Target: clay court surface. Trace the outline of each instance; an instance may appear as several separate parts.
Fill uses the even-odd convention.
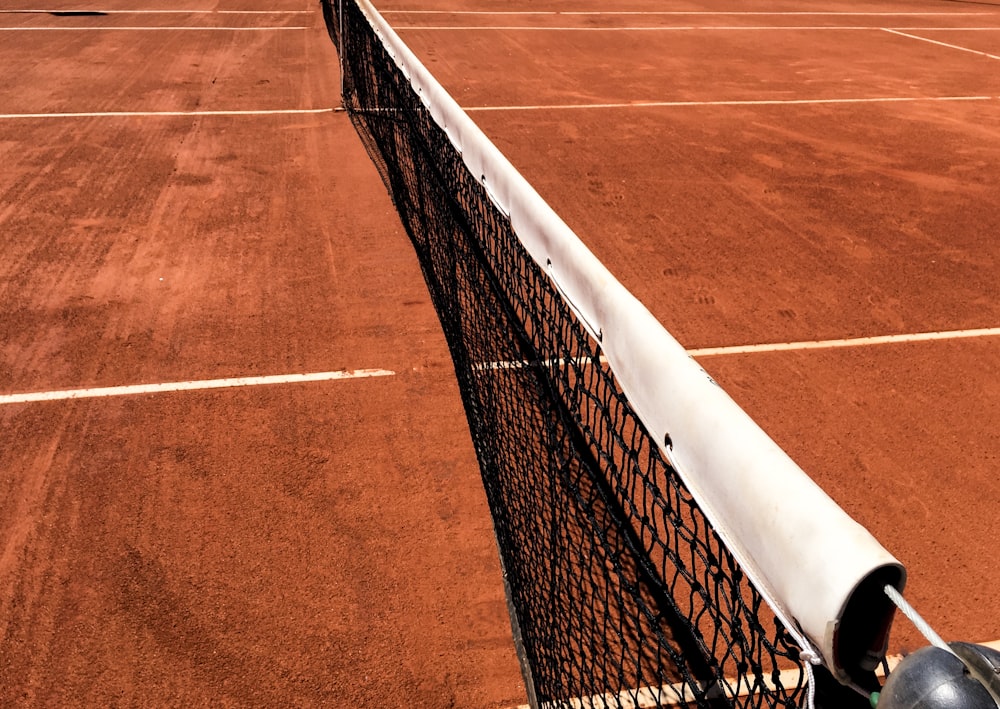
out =
[[[489,517],[446,347],[408,239],[339,100],[338,61],[315,2],[207,0],[162,12],[125,0],[40,6],[13,0],[0,13],[0,478],[0,705],[511,707],[524,703]],[[949,1],[809,4],[700,2],[530,3],[376,2],[438,78],[588,245],[804,469],[909,568],[908,598],[946,639],[1000,639],[995,518],[1000,499],[1000,166],[1000,5]],[[93,391],[101,388],[238,378],[273,377],[194,389]],[[891,652],[924,644],[905,621],[898,621]],[[793,349],[742,348],[790,342]]]

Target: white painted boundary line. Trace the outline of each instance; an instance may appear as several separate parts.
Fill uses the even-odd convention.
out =
[[[316,109],[285,109],[263,110],[223,110],[191,111],[120,111],[98,112],[52,113],[22,113],[0,114],[0,120],[7,119],[77,118],[104,117],[156,117],[160,116],[175,117],[206,116],[252,116],[318,114],[335,112],[335,108],[320,108]]]
[[[84,12],[88,15],[137,14],[228,14],[239,15],[243,14],[258,15],[312,14],[309,10],[209,10],[205,9],[199,10],[150,9],[138,10],[87,10],[83,11],[63,9],[45,10],[18,10],[2,9],[0,14],[43,14],[64,13],[71,16],[76,12]]]
[[[993,32],[1000,31],[1000,27],[908,27],[904,28],[878,28],[884,31],[900,31],[904,29],[910,31],[954,32]]]
[[[24,32],[43,31],[62,32],[85,31],[176,31],[180,30],[189,31],[232,31],[237,32],[250,31],[306,30],[310,27],[300,26],[237,27],[178,26],[96,26],[92,27],[0,27],[0,32]]]
[[[944,97],[888,97],[820,99],[685,101],[638,101],[618,103],[489,106],[462,107],[467,112],[488,112],[511,111],[603,109],[678,107],[814,105],[829,104],[901,103],[922,102],[963,102],[1000,100],[1000,96],[948,96]],[[22,113],[0,113],[0,120],[60,118],[145,117],[249,116],[292,115],[311,115],[337,112],[337,108],[315,108],[309,109],[222,110],[186,111],[120,111],[86,112]]]
[[[549,32],[621,32],[625,31],[648,32],[736,31],[871,31],[883,29],[875,26],[615,26],[601,27],[579,26],[545,26],[525,25],[515,26],[473,25],[449,26],[397,25],[395,30],[462,31],[526,31]]]
[[[944,331],[830,340],[728,346],[708,348],[686,349],[687,354],[692,358],[774,352],[845,348],[946,340],[1000,336],[1000,328],[985,328],[953,331]],[[535,362],[519,361],[502,361],[479,364],[473,368],[477,371],[520,369],[534,366],[551,367],[561,367],[570,364],[577,366],[588,366],[591,360],[585,358],[570,360],[560,359]],[[601,355],[600,361],[606,365],[607,359]]]
[[[410,25],[396,25],[395,30],[460,31],[524,31],[547,32],[688,32],[715,31],[751,32],[764,31],[893,31],[900,30],[933,31],[998,31],[1000,27],[955,28],[951,27],[886,28],[875,26],[729,26],[710,25],[700,26],[613,26],[602,27],[582,26],[545,26],[531,25],[509,26],[483,25],[455,25],[451,26],[433,25]]]
[[[754,353],[856,347],[960,339],[991,337],[1000,336],[1000,328],[990,328],[931,332],[843,339],[781,343],[736,346],[694,349],[687,350],[689,355],[696,358],[725,355]]]
[[[351,370],[313,373],[247,377],[123,386],[0,395],[0,405],[72,399],[123,396],[226,388],[327,381],[394,376],[396,372],[379,369],[360,369]]]
[[[616,695],[609,694],[569,700],[569,705],[575,709],[620,707],[624,709],[651,709],[658,706],[677,706],[691,701],[689,688],[683,683],[658,687],[646,687],[620,693]],[[798,681],[800,674],[798,668],[780,672],[780,680],[783,686],[794,686]],[[709,697],[733,696],[732,691],[723,685],[718,685],[709,690]],[[890,672],[896,668],[903,659],[903,655],[890,655],[886,659]],[[735,696],[745,696],[749,694],[749,688],[745,682],[740,684]],[[989,641],[978,644],[1000,651],[1000,641]],[[885,671],[881,665],[876,670],[876,675],[881,678],[885,678]],[[764,685],[772,689],[775,684],[765,677]],[[520,705],[511,709],[530,709],[528,705]],[[735,680],[727,680],[730,687],[738,685]]]
[[[987,11],[979,12],[817,12],[805,11],[793,12],[705,11],[473,11],[421,10],[382,10],[381,15],[433,15],[516,16],[690,16],[814,16],[837,17],[873,16],[878,17],[947,17],[958,16],[962,17],[991,16],[1000,13]]]
[[[931,39],[911,34],[894,29],[885,29],[883,31],[896,35],[933,44],[936,45],[982,56],[997,60],[1000,60],[1000,56],[989,53]],[[932,28],[911,28],[915,31],[933,31]]]
[[[693,101],[638,101],[618,103],[497,106],[463,107],[464,111],[469,112],[548,110],[640,108],[655,107],[763,106],[838,104],[888,103],[982,101],[1000,100],[1000,96],[947,96],[945,97],[884,97],[862,98],[800,99]]]

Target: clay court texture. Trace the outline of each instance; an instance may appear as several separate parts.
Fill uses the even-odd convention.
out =
[[[209,0],[166,3],[8,0],[0,14],[0,684],[1,706],[196,706],[512,707],[525,703],[490,520],[447,349],[414,254],[383,185],[340,103],[338,62],[317,4],[310,0]],[[938,0],[852,3],[740,2],[383,0],[377,7],[455,98],[613,273],[636,294],[708,371],[821,486],[909,568],[907,597],[946,640],[1000,639],[996,521],[1000,484],[1000,4]],[[889,647],[896,654],[926,644],[902,619]]]

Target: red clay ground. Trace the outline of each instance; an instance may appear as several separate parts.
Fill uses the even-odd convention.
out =
[[[0,705],[203,704],[503,707],[523,702],[488,517],[442,339],[411,251],[375,173],[343,113],[289,116],[0,120],[0,393],[233,376],[381,367],[398,373],[383,379],[0,407]],[[998,326],[996,229],[1000,225],[998,100],[964,102],[667,107],[477,112],[472,115],[608,265],[689,348]],[[704,365],[821,484],[911,568],[909,596],[947,638],[1000,639],[991,530],[999,495],[994,479],[1000,454],[1000,343],[994,338],[828,351],[713,357]],[[877,30],[702,31],[684,32],[402,31],[462,104],[472,107],[602,102],[1000,96],[996,60]],[[335,58],[313,2],[276,7],[301,14],[68,17],[0,14],[4,26],[309,26],[311,30],[9,32],[0,34],[0,112],[325,108],[337,104]],[[846,22],[829,16],[448,17],[389,14],[396,25],[828,25]],[[997,8],[964,3],[912,2],[865,8],[949,15],[845,18],[852,27],[998,26]],[[1000,32],[905,30],[913,34],[1000,55]],[[732,7],[714,2],[671,4],[678,12]],[[904,622],[893,649],[918,643]],[[628,10],[663,10],[663,2],[634,0]],[[463,9],[510,8],[509,1],[463,4]],[[452,9],[455,0],[427,0],[419,9]],[[579,10],[607,10],[607,4],[580,0]],[[827,12],[857,10],[854,3],[832,2]],[[801,10],[790,0],[760,9]]]
[[[375,367],[393,370],[397,376],[375,379],[0,406],[0,706],[512,706],[523,701],[491,526],[444,342],[409,243],[345,113],[272,116],[150,117],[0,120],[0,393]],[[2,112],[328,108],[338,105],[335,55],[314,3],[295,3],[294,21],[312,29],[280,32],[0,32]],[[43,15],[28,18],[40,26],[65,21]]]
[[[864,6],[866,12],[950,13],[907,16],[559,15],[452,16],[387,13],[403,37],[514,163],[605,263],[687,347],[695,348],[997,327],[1000,322],[1000,193],[994,187],[1000,179],[1000,60],[880,30],[904,26],[909,34],[1000,56],[1000,32],[953,28],[1000,27],[1000,7],[924,1]],[[1000,495],[995,479],[1000,449],[1000,337],[932,343],[705,358],[705,367],[838,502],[873,531],[910,569],[909,598],[948,639],[1000,639],[992,533]],[[924,644],[905,620],[897,623],[893,651]],[[764,105],[579,106],[588,104],[771,101]],[[836,23],[862,29],[712,30],[711,26],[817,27]],[[899,102],[786,104],[783,100],[922,99]],[[593,25],[660,27],[656,30],[589,31]],[[627,9],[663,11],[662,4],[629,3]],[[450,29],[491,23],[507,29]],[[743,9],[781,10],[781,3]],[[510,29],[543,24],[546,30]]]

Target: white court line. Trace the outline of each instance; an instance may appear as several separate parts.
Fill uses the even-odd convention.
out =
[[[262,110],[222,110],[190,111],[120,111],[98,112],[44,113],[20,113],[0,114],[0,120],[7,119],[77,118],[102,117],[145,117],[168,116],[241,116],[318,114],[335,112],[335,108],[319,108],[315,109],[284,109]]]
[[[516,31],[557,32],[684,32],[719,31],[751,32],[764,31],[882,31],[903,34],[899,29],[922,31],[999,31],[1000,27],[955,28],[951,27],[888,28],[873,26],[733,26],[723,25],[687,26],[618,26],[596,27],[585,26],[491,25],[455,25],[451,26],[433,25],[410,25],[396,25],[395,30],[462,31]]]
[[[705,348],[687,349],[686,353],[692,358],[772,352],[844,348],[896,344],[1000,336],[1000,328],[984,328],[964,330],[931,332],[843,339],[729,346]],[[562,367],[571,364],[577,367],[589,366],[593,360],[589,358],[579,358],[571,360],[562,358],[540,361],[500,361],[481,364],[473,366],[476,371],[490,371],[515,370],[533,367]],[[602,355],[599,359],[602,364],[608,364],[607,358]]]
[[[847,17],[860,16],[893,17],[956,16],[989,16],[997,14],[996,12],[824,12],[801,11],[797,12],[703,11],[458,11],[436,10],[382,10],[380,14],[421,15],[455,15],[502,16],[506,15],[549,16],[761,16],[843,16]]]
[[[0,14],[42,14],[65,13],[70,16],[76,12],[87,12],[88,16],[118,14],[236,14],[269,15],[296,14],[311,14],[309,10],[233,10],[174,10],[170,9],[160,10],[153,9],[137,10],[89,10],[83,11],[62,9],[60,10],[0,10]]]
[[[67,32],[76,31],[175,31],[179,30],[194,31],[266,31],[289,30],[306,30],[311,28],[303,26],[236,27],[181,26],[94,26],[92,27],[0,27],[0,32],[19,32],[42,31]]]
[[[817,99],[729,100],[707,101],[640,101],[616,103],[531,105],[462,107],[465,112],[548,110],[630,108],[663,107],[745,106],[798,105],[839,104],[933,102],[988,101],[997,100],[1000,96],[946,96],[944,97],[883,97],[861,98]]]
[[[570,32],[618,32],[625,31],[648,32],[732,31],[870,31],[884,29],[872,26],[619,26],[597,27],[563,26],[534,26],[530,25],[512,26],[475,25],[449,26],[398,25],[393,28],[399,30],[460,31],[507,31]],[[953,28],[932,28],[943,30],[950,30]]]
[[[884,31],[893,34],[921,41],[978,55],[987,57],[993,59],[1000,60],[1000,56],[981,51],[968,48],[906,33],[898,30],[885,28]],[[918,31],[935,31],[931,28],[912,28]]]
[[[768,31],[883,31],[906,35],[898,29],[873,26],[717,26],[713,25],[697,26],[610,26],[604,27],[523,25],[517,26],[477,25],[456,25],[452,26],[430,25],[411,25],[396,25],[395,30],[462,31],[506,31],[569,32],[689,32],[712,31],[743,31],[747,32]],[[917,31],[999,31],[1000,27],[955,28],[951,27],[923,27],[915,28],[907,27],[902,29]],[[912,38],[929,40],[920,37]]]
[[[763,344],[709,348],[691,349],[686,352],[694,358],[712,356],[768,352],[856,347],[892,344],[1000,336],[1000,327],[964,330],[930,332],[920,333],[829,340]]]
[[[267,376],[241,377],[220,379],[134,385],[0,395],[0,405],[72,399],[122,396],[226,388],[340,380],[393,376],[396,372],[380,369],[361,369],[340,371]]]

